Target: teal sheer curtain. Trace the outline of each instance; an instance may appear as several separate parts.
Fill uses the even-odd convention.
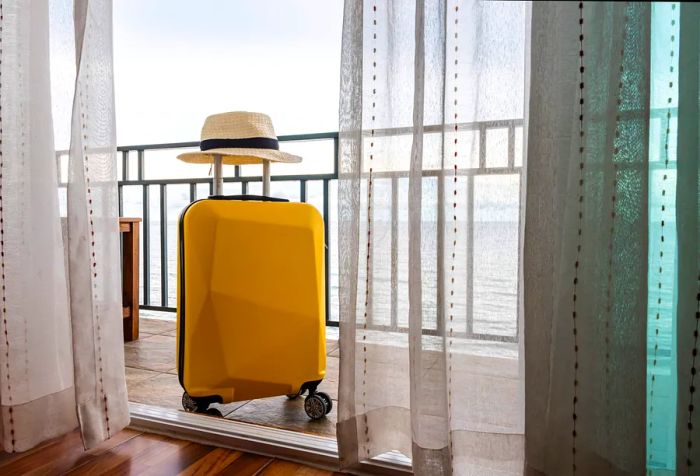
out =
[[[700,474],[700,456],[695,414],[696,396],[700,313],[700,259],[698,243],[700,162],[699,134],[700,84],[700,6],[692,3],[655,3],[652,8],[650,97],[649,186],[649,234],[647,382],[647,472],[651,475],[679,474],[684,475]]]
[[[526,390],[526,473],[550,475],[569,474],[599,474],[700,475],[700,376],[700,138],[700,7],[697,3],[585,2],[534,2],[533,9],[527,167],[526,221],[523,253]]]
[[[647,466],[649,470],[673,470],[675,466],[676,425],[668,423],[675,422],[677,395],[677,355],[676,351],[677,319],[677,268],[676,195],[678,120],[679,3],[653,3],[651,16],[649,151],[648,252],[647,354],[647,440],[646,444]]]
[[[649,160],[649,237],[647,383],[647,470],[649,475],[682,474],[700,474],[700,456],[695,416],[698,355],[700,311],[700,260],[698,248],[698,216],[700,196],[698,192],[700,178],[698,136],[700,32],[700,6],[692,3],[657,3],[652,6]]]

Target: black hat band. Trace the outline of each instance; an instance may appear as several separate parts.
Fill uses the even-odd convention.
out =
[[[230,139],[207,139],[200,142],[200,150],[205,151],[213,149],[230,148],[241,148],[262,149],[279,150],[279,143],[277,139],[262,137],[251,137],[253,138]]]

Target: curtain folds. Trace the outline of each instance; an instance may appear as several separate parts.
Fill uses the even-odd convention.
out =
[[[5,451],[24,451],[42,441],[72,430],[76,426],[74,380],[68,299],[59,214],[53,131],[51,127],[51,98],[49,92],[49,50],[48,7],[46,2],[12,1],[3,0],[0,4],[0,63],[0,187],[0,273],[2,296],[2,336],[0,342],[0,395],[2,406],[2,444]]]
[[[50,14],[60,16],[68,3],[27,0],[1,0],[0,7],[0,259],[2,302],[0,350],[0,392],[3,449],[9,452],[26,450],[45,440],[68,432],[80,425],[86,447],[90,447],[117,432],[129,422],[124,376],[119,273],[119,259],[111,47],[111,1],[77,0],[74,24],[79,47],[77,80],[72,126],[58,125],[57,130],[72,128],[67,220],[60,216],[59,185],[52,114],[50,59],[57,50],[50,46]],[[60,57],[57,62],[71,62],[68,58]]]
[[[340,222],[341,373],[338,436],[344,467],[394,449],[412,457],[415,474],[694,474],[699,463],[696,386],[700,312],[700,145],[700,8],[693,3],[579,2],[535,2],[531,5],[472,1],[369,2],[346,0],[341,81],[339,210]]]
[[[524,258],[526,365],[526,424],[527,470],[540,474],[641,474],[645,469],[646,370],[648,149],[650,4],[602,2],[584,3],[533,3],[532,65],[527,168],[527,192]]]
[[[67,239],[77,412],[85,446],[90,448],[124,428],[129,422],[128,401],[124,374],[121,275],[113,271],[120,269],[116,151],[112,50],[112,0],[75,0],[74,10],[77,75],[73,106],[71,142],[68,172],[67,201],[68,220]]]
[[[678,135],[676,204],[678,268],[677,312],[678,396],[676,423],[676,466],[678,475],[689,475],[696,474],[700,465],[700,438],[697,430],[700,425],[697,415],[697,394],[698,380],[697,375],[700,321],[700,119],[700,6],[693,3],[681,3],[680,8],[679,70],[678,95]]]
[[[368,2],[349,0],[345,4],[341,76],[339,197],[341,356],[338,437],[343,468],[350,468],[369,458],[395,449],[411,457],[416,474],[520,474],[523,462],[523,389],[519,317],[519,267],[524,111],[526,99],[525,63],[529,36],[527,3],[423,0],[412,2]]]

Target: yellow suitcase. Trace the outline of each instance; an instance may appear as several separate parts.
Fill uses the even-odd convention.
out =
[[[325,334],[324,234],[323,219],[312,205],[256,196],[214,197],[194,202],[184,209],[180,217],[178,239],[178,316],[177,335],[178,377],[183,390],[183,408],[189,411],[205,411],[211,403],[223,403],[282,395],[294,398],[308,391],[304,408],[311,419],[321,418],[331,410],[331,398],[315,389],[324,377],[326,364]]]

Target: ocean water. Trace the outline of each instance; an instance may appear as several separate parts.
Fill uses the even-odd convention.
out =
[[[469,227],[465,219],[457,222],[458,234],[453,236],[452,229],[446,234],[445,289],[446,305],[452,304],[455,332],[463,332],[468,329],[467,316],[471,315],[471,331],[476,333],[511,337],[517,335],[518,247],[518,221],[475,221],[472,226],[473,246],[471,280],[469,276],[467,240]],[[399,213],[395,282],[397,287],[392,291],[391,228],[389,220],[373,221],[374,249],[372,262],[371,325],[390,325],[394,314],[399,327],[408,327],[408,230],[407,213]],[[427,221],[423,224],[422,267],[424,329],[436,328],[438,275],[436,246],[437,232],[435,222]],[[169,185],[167,193],[167,306],[176,307],[176,265],[177,226],[179,214],[189,201],[189,186]],[[158,187],[150,187],[150,305],[161,305],[161,237]],[[330,320],[339,321],[338,296],[338,251],[337,194],[336,187],[332,187],[330,195],[329,247],[331,251],[330,268]],[[123,208],[125,216],[142,216],[141,187],[123,187]],[[273,182],[277,187],[272,194],[298,201],[298,183],[285,187]],[[321,188],[309,183],[307,187],[307,201],[321,208],[322,201]],[[196,196],[203,199],[208,193],[208,185],[199,185]],[[365,266],[360,263],[359,282],[364,283]],[[233,184],[228,184],[225,193],[240,193]],[[358,299],[364,300],[364,288],[358,291]],[[455,259],[451,258],[453,240],[458,244],[454,247]],[[451,284],[451,277],[455,277],[455,285]],[[141,300],[144,301],[142,281]],[[454,272],[450,271],[452,265],[456,266]]]

